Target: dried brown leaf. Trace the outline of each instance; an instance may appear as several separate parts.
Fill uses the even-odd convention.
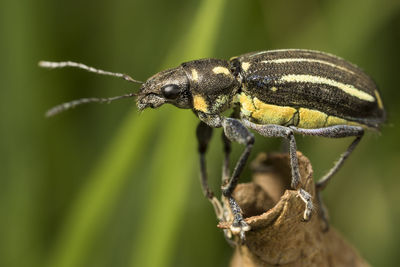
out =
[[[239,185],[233,194],[242,208],[247,223],[251,226],[251,230],[247,232],[245,244],[237,246],[230,267],[277,266],[369,266],[367,262],[361,258],[356,250],[342,238],[340,234],[331,227],[327,230],[323,230],[325,225],[318,213],[319,207],[315,197],[315,188],[312,167],[309,161],[305,156],[298,152],[302,188],[309,192],[313,196],[315,208],[311,220],[307,222],[303,221],[304,203],[298,196],[297,191],[290,189],[290,170],[288,154],[274,154],[270,155],[260,154],[252,165],[253,171],[253,182]],[[230,223],[219,223],[220,228],[229,228]]]

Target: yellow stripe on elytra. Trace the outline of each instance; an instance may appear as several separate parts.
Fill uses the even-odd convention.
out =
[[[208,111],[208,106],[205,100],[202,96],[198,95],[194,95],[193,98],[193,105],[194,109],[207,113]]]
[[[374,92],[376,97],[378,106],[380,109],[384,109],[382,100],[378,91],[376,89]]]
[[[282,58],[280,59],[268,60],[262,61],[262,63],[271,64],[279,64],[293,62],[307,62],[324,64],[350,73],[353,74],[354,74],[354,72],[344,67],[336,65],[330,62],[322,60],[317,59],[305,58]]]
[[[194,81],[198,81],[198,73],[196,69],[191,69],[192,78]]]
[[[303,83],[324,84],[336,87],[340,89],[346,93],[350,95],[366,101],[372,102],[376,101],[374,97],[354,87],[353,85],[341,83],[331,79],[325,78],[319,76],[307,75],[298,75],[288,74],[290,75],[285,75],[280,78],[280,81],[285,82],[296,82]]]
[[[216,67],[214,67],[212,71],[216,74],[220,74],[231,75],[231,72],[226,67],[218,66]]]

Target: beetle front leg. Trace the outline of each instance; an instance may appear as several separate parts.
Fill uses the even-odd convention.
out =
[[[196,130],[196,134],[198,142],[198,150],[200,158],[200,172],[202,189],[204,194],[213,206],[217,217],[221,221],[223,221],[223,210],[222,206],[220,202],[214,195],[208,184],[208,179],[207,175],[206,162],[205,155],[208,148],[208,145],[212,135],[213,128],[210,127],[205,123],[201,121],[198,125]]]
[[[225,151],[225,160],[223,173],[223,177],[222,179],[227,181],[222,187],[222,195],[226,198],[233,216],[233,222],[230,230],[234,234],[239,234],[242,241],[245,239],[245,232],[251,229],[243,219],[242,212],[236,201],[232,196],[232,194],[238,182],[239,177],[247,161],[254,143],[254,136],[248,130],[239,120],[232,118],[225,118],[215,115],[208,114],[201,112],[196,112],[201,121],[210,127],[215,128],[223,127],[225,136],[228,139],[224,139]],[[229,177],[227,174],[229,171],[228,164],[230,148],[230,141],[237,142],[246,146],[246,147],[238,161],[230,178],[225,180],[224,176]]]
[[[230,172],[229,165],[231,149],[231,142],[226,136],[224,132],[223,131],[221,136],[223,143],[224,157],[222,169],[222,183],[223,185],[228,183],[229,179]]]
[[[307,221],[310,220],[313,208],[312,196],[308,192],[301,188],[298,188],[300,177],[297,154],[296,155],[297,148],[293,130],[288,127],[277,125],[270,124],[268,125],[255,124],[245,119],[242,119],[243,124],[247,127],[252,129],[256,131],[263,136],[268,137],[279,137],[286,138],[289,142],[289,151],[291,170],[292,177],[291,184],[292,188],[297,190],[299,197],[303,200],[305,204],[305,208],[303,216],[303,219]]]
[[[224,118],[222,124],[226,137],[230,140],[246,146],[236,165],[230,178],[228,182],[222,186],[222,190],[223,196],[227,198],[229,203],[230,208],[233,214],[233,222],[231,228],[232,233],[236,234],[240,234],[241,241],[245,239],[245,232],[251,230],[247,223],[243,219],[242,212],[239,206],[236,201],[232,196],[232,194],[237,185],[240,176],[247,161],[253,146],[254,142],[254,136],[248,130],[239,120],[230,118]]]

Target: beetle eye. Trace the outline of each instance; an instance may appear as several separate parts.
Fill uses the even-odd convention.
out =
[[[179,86],[175,84],[168,84],[170,85],[165,85],[165,86],[161,88],[162,95],[166,98],[169,99],[175,99],[179,96],[180,90]]]

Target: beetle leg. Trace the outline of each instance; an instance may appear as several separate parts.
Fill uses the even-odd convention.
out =
[[[231,142],[227,137],[223,131],[221,136],[223,143],[224,156],[224,160],[222,170],[222,185],[228,184],[230,172],[229,165],[231,149]],[[234,108],[234,110],[230,117],[231,118],[239,118],[239,110],[236,108]]]
[[[238,182],[239,177],[244,167],[249,156],[254,143],[254,136],[249,131],[239,120],[231,118],[224,118],[222,124],[226,137],[230,140],[236,142],[240,144],[246,145],[246,147],[239,159],[228,182],[222,186],[222,192],[223,196],[227,198],[229,203],[230,208],[233,214],[233,222],[231,228],[232,233],[239,234],[242,241],[245,239],[245,232],[251,229],[243,219],[242,212],[239,206],[236,201],[232,196],[232,194]]]
[[[355,148],[363,136],[364,132],[363,128],[359,126],[339,125],[328,127],[323,128],[311,129],[306,129],[294,127],[289,127],[295,132],[303,135],[322,136],[320,137],[337,138],[350,137],[354,136],[356,137],[332,168],[317,182],[316,186],[318,190],[323,190],[331,178],[340,168],[351,153]]]
[[[222,185],[223,185],[227,184],[229,180],[229,176],[230,172],[229,165],[231,149],[231,142],[226,136],[224,132],[223,131],[221,136],[223,142],[224,158],[222,170]]]
[[[293,131],[300,134],[307,135],[326,137],[331,138],[356,137],[344,153],[342,153],[338,161],[334,165],[316,184],[316,190],[317,198],[321,207],[320,214],[322,218],[326,224],[326,230],[328,229],[329,225],[327,217],[327,213],[322,202],[321,191],[325,188],[332,177],[340,168],[348,157],[350,155],[362,138],[364,133],[364,129],[359,126],[337,125],[329,127],[313,129],[306,129],[290,126]]]
[[[201,181],[202,189],[204,194],[212,204],[214,208],[217,217],[221,222],[223,219],[223,210],[222,206],[220,202],[214,195],[208,184],[208,180],[206,166],[205,154],[207,150],[209,142],[212,136],[213,129],[203,122],[201,120],[196,129],[196,134],[198,142],[198,150],[200,157],[200,169]]]
[[[305,205],[305,211],[304,209],[303,219],[307,221],[311,218],[311,215],[313,208],[312,196],[302,188],[298,188],[300,177],[297,154],[296,155],[297,148],[295,138],[293,132],[291,128],[279,125],[269,124],[265,125],[257,124],[251,122],[245,119],[242,119],[244,125],[258,132],[263,136],[268,137],[279,137],[286,138],[289,142],[289,151],[291,170],[292,177],[291,186],[293,189],[297,189],[298,194],[300,198],[304,201]]]

